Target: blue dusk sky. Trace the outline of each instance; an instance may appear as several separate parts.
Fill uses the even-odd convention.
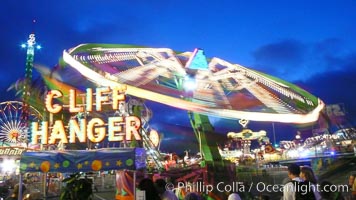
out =
[[[298,85],[321,99],[327,104],[343,103],[350,121],[355,122],[356,110],[355,92],[356,86],[356,0],[298,0],[284,1],[280,0],[262,1],[252,0],[248,1],[234,0],[205,1],[201,0],[189,1],[185,0],[177,1],[169,0],[145,1],[141,0],[125,1],[110,0],[102,1],[87,0],[83,1],[68,0],[56,1],[43,0],[21,1],[3,0],[0,7],[1,42],[0,65],[0,102],[16,99],[12,93],[7,91],[8,86],[24,76],[25,69],[26,51],[19,46],[26,41],[29,34],[35,31],[37,43],[44,47],[35,54],[35,63],[51,67],[57,63],[64,49],[68,49],[82,43],[132,44],[153,47],[165,47],[180,51],[191,51],[195,48],[203,48],[207,57],[218,57],[280,78]],[[190,127],[186,113],[178,111],[173,114],[167,111],[167,106],[154,106],[154,116],[165,115],[160,120],[154,119],[151,126],[182,126],[184,130]],[[212,122],[224,127],[233,125],[233,131],[237,131],[241,128],[236,121],[211,118]],[[277,137],[281,139],[292,138],[294,133],[284,133],[285,124],[276,124]],[[270,133],[271,123],[265,123],[266,128]],[[177,122],[176,118],[185,119]],[[177,134],[177,138],[185,136]]]

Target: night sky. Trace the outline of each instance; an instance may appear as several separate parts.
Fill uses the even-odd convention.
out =
[[[152,47],[165,47],[180,51],[192,51],[196,48],[203,48],[207,57],[216,57],[254,69],[258,70],[296,84],[323,100],[327,104],[343,103],[350,121],[355,122],[356,110],[355,92],[356,84],[356,2],[352,0],[276,1],[200,1],[170,1],[145,1],[141,0],[131,1],[95,1],[91,0],[81,1],[66,0],[58,1],[37,0],[27,1],[16,1],[4,0],[0,7],[1,41],[0,66],[0,102],[16,99],[12,92],[7,92],[7,88],[18,79],[24,76],[25,68],[26,50],[20,48],[21,43],[26,42],[30,33],[35,32],[37,43],[44,47],[35,53],[35,63],[52,67],[58,62],[63,50],[85,43],[131,44]],[[159,120],[153,117],[152,126],[173,132],[178,127],[182,127],[178,133],[167,133],[166,142],[176,136],[176,141],[190,133],[188,117],[185,112],[175,110],[173,115],[169,107],[153,105],[154,116],[160,116]],[[237,131],[241,128],[236,121],[211,118],[217,129],[223,131],[230,129]],[[284,133],[289,130],[285,124],[275,124],[277,140],[293,138],[295,133]],[[250,122],[251,126],[266,129],[270,136],[272,124]]]

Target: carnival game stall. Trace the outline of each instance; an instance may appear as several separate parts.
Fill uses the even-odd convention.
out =
[[[56,173],[99,172],[114,170],[129,170],[133,171],[146,168],[146,151],[142,148],[109,148],[105,149],[85,150],[48,151],[34,152],[27,152],[23,153],[20,162],[20,170],[21,174],[20,178],[20,182],[22,182],[24,173],[39,172],[46,174],[47,173]],[[41,193],[46,197],[46,187],[49,187],[46,180],[43,189],[44,189]],[[132,185],[135,186],[135,177]],[[132,189],[133,193],[136,189]],[[22,193],[21,188],[19,193]]]

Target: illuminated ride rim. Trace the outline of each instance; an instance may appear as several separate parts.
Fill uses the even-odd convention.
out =
[[[28,143],[28,137],[29,127],[27,123],[21,120],[22,111],[23,103],[18,101],[8,101],[0,103],[0,140],[3,146],[12,146],[16,144],[18,146],[19,142],[24,144]],[[39,121],[42,119],[42,115],[37,110],[30,106],[29,113],[29,123],[33,121]]]
[[[324,107],[324,103],[316,97],[295,85],[277,78],[242,66],[237,64],[233,64],[219,58],[206,59],[202,50],[196,49],[192,52],[179,53],[167,48],[148,48],[126,45],[102,44],[82,44],[62,53],[65,63],[78,71],[89,80],[99,86],[113,87],[125,84],[127,88],[126,94],[194,112],[229,119],[243,119],[255,121],[266,121],[292,123],[307,123],[317,121],[320,112]],[[195,86],[191,88],[184,87],[190,84]]]

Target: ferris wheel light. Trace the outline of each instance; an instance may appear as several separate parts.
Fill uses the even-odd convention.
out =
[[[21,48],[26,48],[26,44],[21,44]]]
[[[37,45],[36,48],[37,49],[39,50],[43,47],[41,45]]]

